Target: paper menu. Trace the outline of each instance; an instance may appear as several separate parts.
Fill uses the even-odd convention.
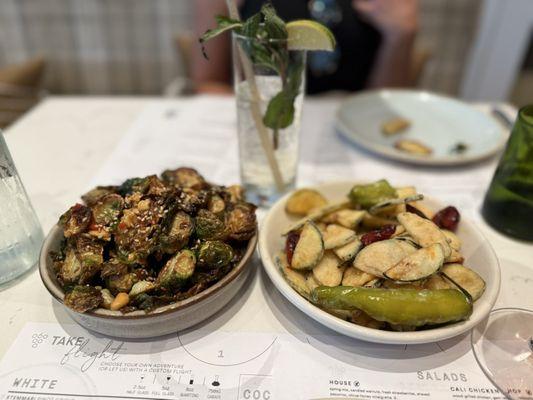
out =
[[[149,103],[123,137],[107,161],[95,176],[89,186],[118,183],[130,177],[161,173],[164,169],[170,169],[182,166],[191,166],[197,169],[211,181],[221,184],[231,184],[238,181],[238,162],[235,102],[233,98],[221,97],[205,97],[200,96],[192,98],[156,101]]]
[[[268,332],[240,332],[191,330],[152,341],[122,341],[92,334],[77,325],[50,323],[28,323],[0,364],[0,394],[3,399],[48,400],[92,398],[143,399],[148,400],[186,398],[209,399],[306,399],[323,398],[398,399],[428,398],[447,399],[504,399],[485,377],[475,362],[466,337],[422,346],[390,346],[365,343],[337,335],[315,335]]]
[[[252,384],[267,391],[272,367],[271,357],[277,353],[276,335],[255,333],[253,345],[236,353],[235,346],[250,338],[245,334],[224,332],[209,334],[199,341],[194,337],[173,335],[157,341],[147,342],[133,341],[125,342],[91,334],[77,325],[66,325],[38,323],[30,323],[23,330],[1,364],[0,392],[5,399],[21,398],[16,396],[29,396],[33,399],[115,398],[136,399],[167,399],[182,398],[237,399],[239,389],[242,393]]]

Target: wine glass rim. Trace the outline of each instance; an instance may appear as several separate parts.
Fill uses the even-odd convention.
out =
[[[470,330],[470,339],[471,349],[475,359],[478,365],[482,370],[485,375],[494,386],[508,399],[512,399],[508,394],[503,391],[492,376],[492,374],[484,365],[481,360],[476,351],[474,340],[474,331],[476,330],[476,326]],[[480,323],[486,322],[492,315],[502,312],[515,311],[524,312],[528,314],[533,314],[533,310],[528,309],[520,307],[500,307],[490,311],[485,320]]]

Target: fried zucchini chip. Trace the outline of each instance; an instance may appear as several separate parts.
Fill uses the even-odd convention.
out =
[[[304,226],[300,235],[292,256],[290,267],[299,270],[306,270],[311,269],[320,262],[324,253],[324,243],[321,232],[313,222],[307,222]]]
[[[303,216],[308,215],[310,211],[324,206],[327,204],[327,200],[317,191],[312,189],[301,189],[294,192],[288,199],[285,205],[285,210],[289,213],[295,215]]]
[[[324,255],[320,261],[313,269],[313,275],[316,280],[320,285],[327,286],[338,286],[342,281],[345,268],[345,265],[342,264],[340,260],[334,253],[330,251],[326,251]]]
[[[377,277],[383,277],[383,274],[403,259],[417,250],[415,246],[409,242],[396,239],[391,239],[375,242],[365,247],[358,253],[353,262],[354,267]]]

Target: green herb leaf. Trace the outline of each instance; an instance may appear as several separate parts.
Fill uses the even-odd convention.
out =
[[[272,50],[262,43],[254,42],[252,46],[249,54],[253,64],[257,66],[261,66],[269,69],[274,72],[278,73],[278,65],[275,60],[272,56]]]
[[[261,8],[261,12],[264,17],[264,25],[270,39],[286,39],[288,36],[287,30],[285,26],[285,22],[278,16],[274,8],[271,4],[267,3]]]
[[[301,60],[296,59],[289,62],[287,54],[285,62],[288,62],[286,80],[283,89],[275,96],[271,99],[264,117],[263,122],[266,126],[274,130],[286,128],[293,123],[294,115],[295,111],[294,104],[296,98],[300,92],[304,65],[303,59]]]
[[[205,50],[204,43],[209,40],[225,32],[233,30],[240,29],[243,25],[242,21],[232,19],[228,17],[219,15],[215,17],[217,24],[215,28],[207,30],[199,39],[199,41],[202,46],[202,52],[205,58],[208,58]]]
[[[291,125],[294,118],[294,102],[295,96],[288,91],[282,90],[270,100],[265,114],[263,120],[264,125],[274,130],[283,129]]]
[[[274,143],[277,142],[278,131],[288,127],[293,123],[295,111],[294,102],[299,93],[302,82],[303,60],[295,60],[291,62],[286,42],[288,35],[284,20],[279,17],[271,4],[267,3],[261,8],[260,12],[242,22],[221,16],[217,17],[217,27],[208,31],[199,39],[205,56],[203,44],[207,41],[227,31],[233,30],[244,36],[256,39],[249,41],[245,40],[239,41],[239,45],[251,61],[254,66],[264,67],[279,75],[283,88],[270,100],[263,118],[264,125],[274,131]]]
[[[260,12],[255,14],[249,18],[245,21],[242,27],[242,34],[243,36],[252,37],[257,37],[262,18],[262,16]]]

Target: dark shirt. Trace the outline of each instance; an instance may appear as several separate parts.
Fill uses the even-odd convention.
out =
[[[342,18],[337,22],[328,24],[337,39],[337,50],[332,54],[325,54],[325,52],[308,52],[307,82],[307,92],[312,94],[332,90],[339,90],[356,91],[364,88],[374,63],[381,39],[379,32],[373,27],[361,19],[358,14],[354,11],[350,0],[336,0],[336,6],[341,13]],[[310,0],[272,0],[271,2],[280,16],[287,22],[298,19],[312,19],[309,7]],[[241,8],[241,14],[243,19],[247,18],[259,11],[264,0],[246,0]]]

